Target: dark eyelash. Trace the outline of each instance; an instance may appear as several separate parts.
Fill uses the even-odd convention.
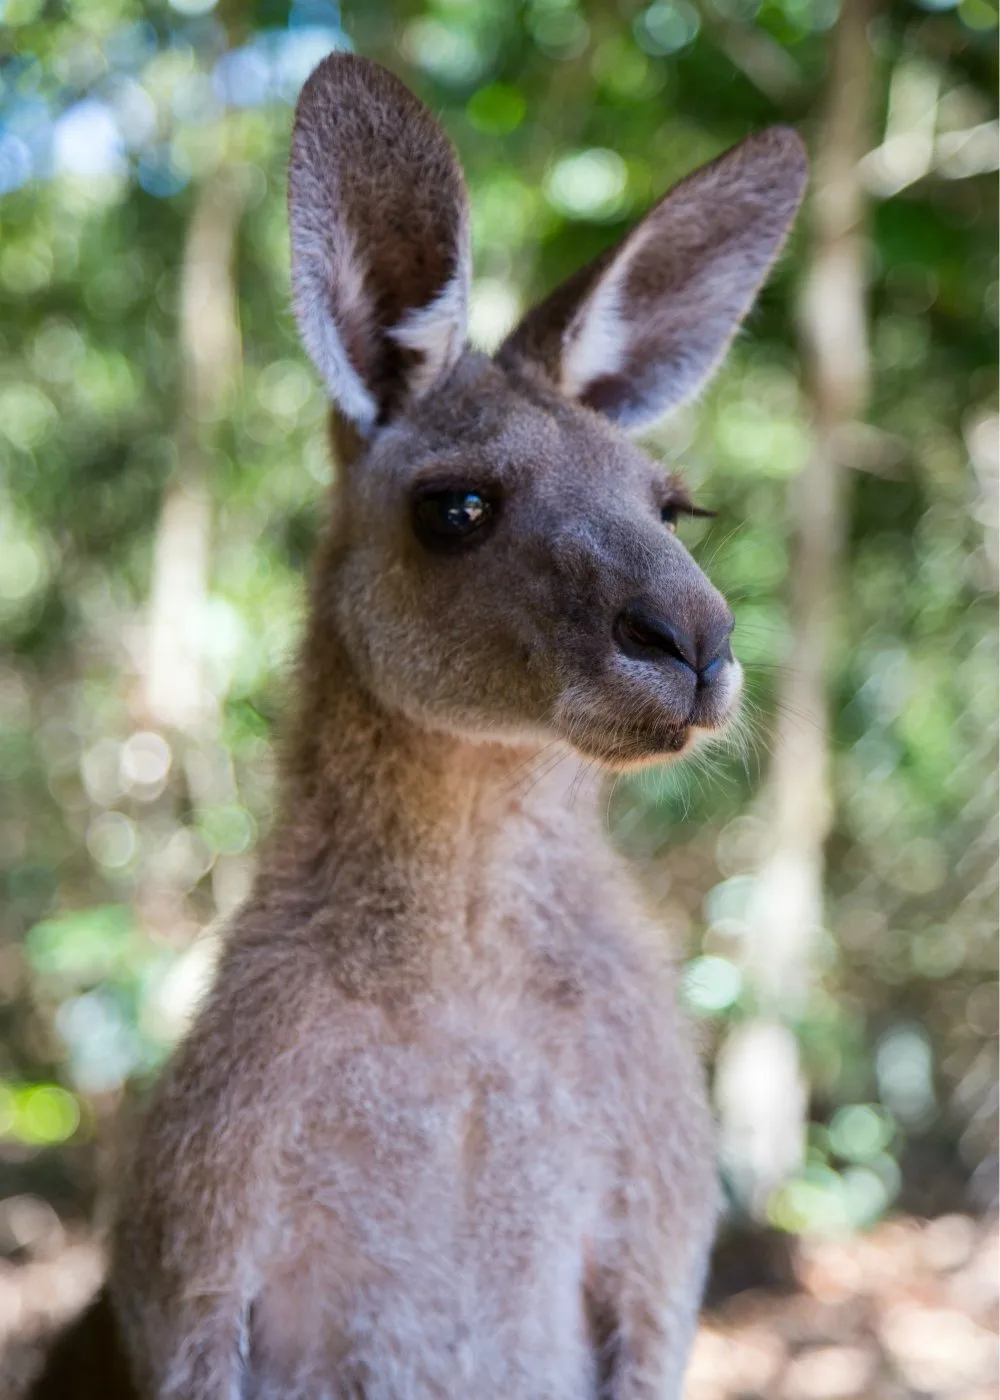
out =
[[[714,518],[718,515],[715,511],[697,506],[692,502],[682,499],[672,499],[664,503],[661,507],[661,513],[665,515],[669,512],[676,516],[681,515],[698,518]]]
[[[660,514],[662,522],[672,531],[676,531],[677,523],[680,516],[684,516],[700,518],[711,518],[715,516],[715,512],[697,506],[685,496],[675,496],[667,500],[660,508]]]
[[[716,512],[697,506],[692,500],[685,482],[680,477],[670,474],[660,484],[660,514],[665,523],[675,523],[681,515],[695,518],[713,518]]]

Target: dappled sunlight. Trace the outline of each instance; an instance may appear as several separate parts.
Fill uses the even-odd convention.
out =
[[[232,14],[210,0],[102,0],[60,7],[6,0],[0,44],[0,865],[5,887],[0,926],[0,1354],[13,1377],[39,1334],[80,1305],[100,1277],[101,1257],[82,1224],[110,1173],[113,1115],[157,1074],[209,985],[225,921],[250,891],[256,849],[272,824],[274,753],[304,611],[304,581],[332,479],[325,393],[296,343],[289,303],[285,185],[292,106],[305,75],[327,51],[354,46],[398,69],[441,116],[468,170],[475,265],[470,314],[473,342],[493,350],[532,299],[611,244],[671,184],[754,128],[790,122],[816,147],[836,0],[472,3],[303,0]],[[805,295],[817,238],[805,219],[712,386],[643,439],[714,518],[681,520],[678,534],[733,605],[746,700],[731,733],[682,763],[621,778],[602,800],[616,841],[636,860],[680,963],[679,994],[719,1075],[728,1220],[795,1243],[789,1295],[739,1291],[705,1320],[685,1400],[951,1397],[984,1400],[995,1384],[993,1244],[976,1217],[996,1207],[997,326],[995,12],[991,0],[907,3],[876,15],[865,31],[875,82],[870,138],[848,173],[867,209],[852,268],[864,325],[840,297],[840,264]],[[842,492],[819,661],[803,628],[801,523],[815,469],[822,394],[795,322],[811,315],[841,354],[838,393],[870,374],[868,401],[849,404],[827,441]],[[803,752],[826,774],[799,806],[818,831],[812,863],[772,850],[776,810],[804,770]],[[794,683],[808,670],[830,712],[828,736]]]

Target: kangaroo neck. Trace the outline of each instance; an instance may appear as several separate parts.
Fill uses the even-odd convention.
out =
[[[355,942],[397,958],[413,955],[428,938],[468,938],[481,892],[516,881],[519,869],[537,872],[547,859],[559,861],[559,846],[587,828],[595,829],[597,779],[571,750],[554,745],[481,742],[428,730],[382,708],[361,684],[342,645],[326,645],[321,669],[315,665],[316,647],[299,681],[300,707],[284,746],[277,827],[264,852],[257,884],[257,900],[315,929],[331,929],[340,947]]]

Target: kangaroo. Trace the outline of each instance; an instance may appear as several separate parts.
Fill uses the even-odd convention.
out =
[[[701,1071],[677,1009],[670,959],[623,862],[606,841],[604,805],[580,775],[589,764],[613,771],[680,756],[733,715],[742,675],[729,647],[733,616],[674,533],[678,518],[697,511],[684,488],[626,436],[696,392],[717,365],[781,248],[803,192],[806,160],[796,134],[780,128],[752,137],[674,188],[615,246],[532,309],[491,359],[466,346],[470,267],[468,203],[457,156],[433,117],[392,74],[362,58],[334,54],[307,81],[296,112],[289,176],[294,302],[302,339],[331,396],[338,473],[297,674],[298,713],[284,741],[278,820],[247,903],[231,923],[214,986],[154,1095],[123,1191],[106,1292],[97,1309],[142,1400],[678,1400],[717,1213],[712,1133]]]

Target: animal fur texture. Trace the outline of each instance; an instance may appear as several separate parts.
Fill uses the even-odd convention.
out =
[[[492,360],[466,347],[469,213],[457,158],[432,117],[394,77],[372,63],[342,54],[325,60],[306,84],[296,116],[290,182],[294,293],[303,340],[331,394],[342,462],[318,559],[282,764],[280,813],[248,902],[232,921],[214,986],[154,1096],[125,1182],[100,1323],[116,1336],[140,1400],[679,1400],[717,1209],[712,1133],[700,1069],[676,1007],[671,959],[623,861],[611,848],[593,773],[681,755],[731,716],[741,676],[727,645],[732,615],[664,520],[689,505],[682,487],[624,435],[696,390],[718,362],[780,248],[804,188],[804,157],[795,134],[778,129],[750,139],[670,192],[622,243],[533,310]],[[488,503],[488,526],[458,549],[433,549],[414,527],[416,503],[439,492]]]

